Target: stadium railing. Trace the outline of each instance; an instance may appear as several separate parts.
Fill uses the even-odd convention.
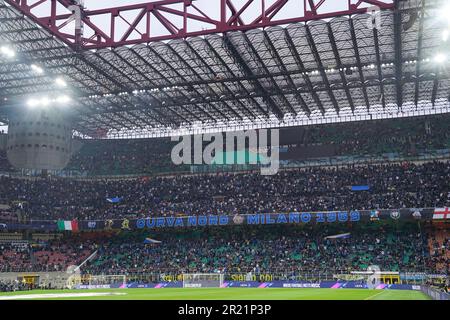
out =
[[[421,291],[425,293],[425,294],[429,296],[434,300],[450,300],[450,294],[447,293],[436,288],[431,287],[431,286],[424,285],[422,286],[421,287]]]

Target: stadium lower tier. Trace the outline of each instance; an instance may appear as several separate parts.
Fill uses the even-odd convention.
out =
[[[287,226],[264,226],[212,227],[185,229],[163,229],[153,232],[89,232],[46,242],[13,242],[0,244],[0,272],[64,272],[70,267],[81,265],[80,272],[86,275],[120,275],[135,276],[146,282],[179,280],[179,276],[184,273],[224,273],[227,280],[243,281],[248,273],[271,276],[266,280],[303,280],[314,277],[332,280],[335,274],[349,274],[353,271],[364,271],[375,264],[383,271],[396,272],[418,272],[448,274],[450,267],[450,237],[447,229],[436,229],[432,226],[409,222],[375,222],[365,225]]]
[[[280,172],[272,176],[264,176],[259,173],[224,174],[103,180],[45,179],[36,178],[22,179],[6,177],[0,177],[0,223],[21,220],[55,220],[59,219],[70,220],[110,219],[189,215],[227,215],[284,212],[298,212],[348,210],[450,207],[450,162],[431,162],[419,164],[408,163],[400,164],[298,169]]]

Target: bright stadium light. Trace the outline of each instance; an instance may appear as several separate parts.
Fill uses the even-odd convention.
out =
[[[15,51],[10,48],[6,46],[2,46],[1,45],[0,50],[1,53],[9,58],[13,58],[15,55]]]
[[[445,6],[447,7],[442,8],[441,13],[441,19],[447,22],[450,27],[450,5]]]
[[[62,87],[67,87],[67,84],[65,80],[61,78],[60,79],[59,77],[55,79],[55,82],[57,86]]]
[[[435,62],[440,64],[445,62],[447,58],[447,56],[446,55],[442,53],[438,53],[434,58],[434,60]]]
[[[63,95],[64,96],[60,96],[56,98],[56,102],[61,104],[65,104],[71,101],[71,98],[69,96]]]
[[[34,64],[32,64],[31,67],[31,69],[35,72],[39,74],[41,74],[45,71],[42,68]]]
[[[27,102],[27,106],[31,108],[33,108],[39,105],[40,104],[39,100],[33,99],[29,99]]]
[[[442,38],[444,42],[447,42],[449,38],[450,34],[450,32],[447,28],[447,30],[444,30],[442,34]]]
[[[50,104],[50,100],[46,97],[42,97],[39,102],[41,106],[48,106]]]

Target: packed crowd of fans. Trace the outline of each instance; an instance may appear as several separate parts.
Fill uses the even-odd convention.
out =
[[[113,175],[136,174],[152,174],[164,172],[170,172],[189,171],[185,166],[176,166],[172,164],[170,155],[173,144],[169,138],[162,138],[160,139],[117,140],[85,141],[81,151],[73,155],[66,169],[84,172],[88,172],[95,175]]]
[[[446,115],[424,118],[414,118],[404,119],[382,120],[366,122],[344,123],[325,126],[319,126],[309,127],[307,142],[310,144],[327,144],[337,146],[337,155],[376,155],[396,152],[408,156],[423,150],[430,150],[445,149],[450,147],[450,117]]]
[[[246,214],[257,213],[349,210],[441,207],[450,206],[450,162],[430,162],[421,164],[410,163],[370,166],[353,166],[337,168],[313,168],[282,171],[272,176],[265,176],[255,173],[203,175],[190,176],[160,177],[119,180],[30,179],[19,179],[0,176],[0,203],[8,204],[23,217],[35,219],[109,219],[125,217],[129,218],[158,216],[220,214]],[[351,190],[351,186],[368,185],[371,190],[358,192]],[[117,198],[114,204],[106,199]]]
[[[97,258],[84,267],[83,272],[93,274],[117,274],[161,272],[170,273],[211,273],[215,272],[232,273],[271,273],[286,274],[325,273],[348,272],[358,270],[367,270],[368,265],[378,265],[382,270],[399,271],[425,271],[425,268],[433,268],[433,264],[427,264],[428,256],[425,236],[407,226],[400,231],[388,226],[371,230],[354,230],[348,239],[325,239],[325,237],[341,231],[330,228],[303,228],[275,226],[234,230],[230,232],[225,228],[206,235],[199,231],[176,234],[170,233],[152,234],[161,244],[144,244],[136,234],[132,234],[129,239],[112,239],[100,246]]]
[[[412,156],[423,150],[450,149],[450,115],[441,115],[426,117],[356,122],[304,127],[300,128],[294,139],[287,133],[297,128],[280,129],[280,144],[295,147],[315,145],[333,146],[336,156],[359,155],[379,155],[387,153],[396,153],[406,156]],[[156,174],[172,172],[189,172],[189,165],[175,166],[171,160],[171,151],[176,142],[172,142],[170,138],[155,138],[153,139],[111,140],[83,140],[81,150],[74,153],[66,170],[91,175],[105,175]],[[9,172],[13,170],[6,157],[6,153],[0,150],[0,172]]]
[[[32,288],[29,284],[15,280],[1,280],[0,278],[0,292],[7,292],[24,291],[31,290]]]
[[[307,135],[299,134],[297,141],[284,141],[283,128],[280,132],[280,144],[293,146],[318,145],[330,145],[336,147],[336,156],[349,155],[378,155],[386,153],[397,153],[407,156],[413,155],[422,150],[433,150],[450,148],[450,115],[441,115],[424,118],[417,118],[382,120],[366,122],[346,123],[306,127]],[[154,174],[155,173],[189,171],[189,166],[176,166],[172,163],[170,155],[172,147],[177,143],[166,138],[158,139],[110,140],[85,141],[81,150],[74,155],[67,169],[72,170],[86,172],[92,175]]]
[[[8,163],[6,152],[5,150],[0,150],[0,172],[9,172],[13,171],[13,169],[9,162]]]
[[[0,244],[0,272],[58,272],[60,271],[65,272],[68,266],[80,264],[85,259],[94,251],[95,245],[89,242],[76,242],[70,241],[66,242],[52,241],[52,242],[35,246],[27,245],[19,245],[12,243],[4,243]]]
[[[230,274],[242,274],[250,272],[257,274],[269,273],[287,276],[294,274],[321,274],[350,273],[350,271],[365,270],[371,265],[377,265],[384,271],[443,273],[449,273],[450,260],[443,254],[444,265],[437,263],[436,254],[432,257],[427,245],[428,233],[420,230],[415,223],[405,223],[400,226],[387,223],[370,225],[356,225],[345,228],[341,226],[243,226],[230,228],[226,227],[160,230],[151,233],[150,237],[158,243],[145,244],[144,239],[150,236],[146,232],[125,232],[95,239],[68,238],[50,243],[25,252],[17,247],[3,248],[0,252],[0,272],[39,271],[64,271],[71,265],[78,265],[97,250],[97,255],[82,267],[82,272],[86,274],[140,274],[161,273],[168,274],[220,272]],[[325,237],[350,232],[349,238],[329,239]],[[63,259],[52,259],[51,256],[63,257]]]
[[[379,155],[387,153],[397,153],[404,156],[413,156],[421,151],[429,150],[450,149],[450,115],[435,116],[401,119],[395,119],[310,126],[299,128],[299,132],[285,141],[284,129],[280,129],[280,144],[295,147],[315,145],[334,146],[335,156],[362,155]],[[172,163],[170,155],[172,148],[177,142],[172,142],[170,138],[157,138],[153,139],[113,140],[82,140],[83,147],[73,155],[71,161],[66,169],[70,171],[82,172],[91,175],[117,175],[140,174],[154,174],[172,172],[185,172],[190,170],[186,165],[176,166]],[[5,172],[13,170],[7,161],[5,152],[0,150],[0,172]],[[296,129],[288,128],[292,131]]]
[[[430,257],[430,263],[436,267],[436,269],[443,269],[449,272],[450,265],[449,267],[450,255],[450,235],[447,229],[440,229],[442,230],[437,230],[429,237]]]

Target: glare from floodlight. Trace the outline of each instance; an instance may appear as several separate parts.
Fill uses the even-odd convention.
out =
[[[60,78],[56,78],[55,81],[56,84],[60,87],[66,87],[67,85],[66,81],[64,79]]]
[[[434,58],[434,61],[437,63],[441,63],[445,62],[447,58],[445,54],[441,53],[437,54]]]
[[[441,14],[441,19],[442,19],[448,22],[449,27],[450,25],[450,5],[449,5],[445,7],[440,10]]]
[[[2,46],[1,45],[0,50],[1,53],[9,58],[13,58],[15,55],[15,51],[10,48],[6,46]]]
[[[29,99],[27,102],[28,107],[32,107],[31,108],[38,106],[40,102],[38,100],[34,99]]]
[[[448,30],[444,30],[442,36],[443,41],[446,42],[448,41],[450,35],[450,31]]]
[[[56,102],[61,103],[59,104],[64,104],[70,102],[71,100],[71,98],[65,95],[61,96],[60,96],[56,98]]]
[[[42,68],[34,64],[31,65],[32,70],[39,74],[41,74],[45,71]]]
[[[44,97],[39,100],[41,101],[39,101],[41,106],[48,106],[50,104],[50,100],[46,97]]]

